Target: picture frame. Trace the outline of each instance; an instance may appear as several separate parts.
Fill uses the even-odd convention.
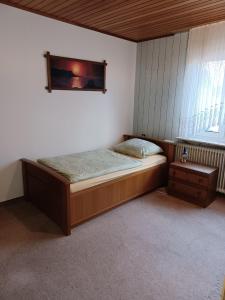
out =
[[[52,55],[48,52],[44,55],[47,61],[47,78],[48,84],[46,88],[50,94],[54,90],[64,90],[87,91],[99,91],[105,93],[106,91],[106,68],[107,64],[105,60],[102,62],[93,61],[80,59],[64,57]]]

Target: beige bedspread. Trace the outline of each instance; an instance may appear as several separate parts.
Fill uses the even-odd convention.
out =
[[[136,159],[138,160],[142,163],[140,166],[130,169],[123,170],[104,175],[89,179],[74,183],[70,184],[70,189],[71,193],[80,191],[94,186],[111,180],[129,174],[139,171],[144,170],[150,167],[151,167],[165,163],[168,160],[165,156],[157,154],[158,155],[153,155],[143,159]]]

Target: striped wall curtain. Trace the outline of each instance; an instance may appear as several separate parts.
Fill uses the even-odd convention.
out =
[[[199,137],[225,141],[225,56],[225,22],[220,22],[211,25],[203,26],[190,30],[188,44],[186,63],[186,67],[184,79],[184,84],[182,102],[182,108],[180,128],[180,136],[192,138]]]

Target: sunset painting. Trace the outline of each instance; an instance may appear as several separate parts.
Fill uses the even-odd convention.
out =
[[[51,89],[70,90],[86,90],[101,91],[105,92],[105,70],[106,62],[102,62],[104,63],[83,60],[67,58],[49,55],[47,56],[48,62],[48,73],[49,84]]]

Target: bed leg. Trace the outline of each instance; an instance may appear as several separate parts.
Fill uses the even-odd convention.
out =
[[[23,184],[23,188],[24,196],[23,196],[26,201],[30,200],[29,199],[28,192],[28,186],[27,177],[28,179],[26,169],[26,165],[22,160],[22,172]]]
[[[71,235],[71,228],[66,228],[68,229],[64,229],[63,232],[65,236],[67,236]]]

